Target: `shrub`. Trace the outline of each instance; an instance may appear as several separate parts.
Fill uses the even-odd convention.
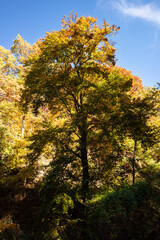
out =
[[[148,184],[144,182],[140,182],[131,187],[124,189],[108,194],[101,199],[100,202],[96,202],[94,211],[90,214],[88,222],[88,229],[90,236],[92,240],[112,240],[110,239],[119,240],[126,240],[155,239],[159,239],[160,212],[160,194],[157,189]]]

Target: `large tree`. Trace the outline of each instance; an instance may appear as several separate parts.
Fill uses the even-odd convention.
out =
[[[130,89],[132,82],[132,76],[123,73],[119,68],[115,67],[115,49],[110,38],[119,30],[114,25],[110,26],[105,20],[101,26],[97,25],[97,20],[91,17],[79,17],[71,15],[68,19],[62,19],[62,27],[59,31],[55,31],[46,34],[45,38],[41,40],[39,44],[40,50],[29,58],[28,62],[30,69],[26,75],[25,88],[23,95],[26,105],[32,103],[35,112],[43,106],[50,110],[54,117],[54,121],[52,121],[52,126],[49,124],[48,130],[39,131],[32,146],[33,151],[38,153],[33,156],[37,157],[46,143],[53,142],[56,147],[55,152],[55,159],[58,154],[60,160],[65,159],[65,169],[70,169],[72,165],[72,176],[75,172],[73,167],[76,159],[78,171],[82,173],[81,179],[82,183],[81,191],[84,202],[89,191],[90,176],[91,174],[89,167],[93,166],[92,162],[97,162],[101,159],[106,160],[106,155],[113,150],[113,144],[115,145],[120,137],[116,134],[120,132],[120,126],[114,124],[115,119],[120,118],[121,106],[126,101],[130,101],[130,95],[126,92]]]

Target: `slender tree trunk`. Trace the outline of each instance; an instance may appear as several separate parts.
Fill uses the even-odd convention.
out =
[[[22,118],[22,139],[24,137],[25,127],[25,115],[23,115]]]
[[[133,171],[133,185],[135,182],[135,162],[136,152],[137,146],[137,142],[135,139],[134,146],[134,150],[132,163]]]

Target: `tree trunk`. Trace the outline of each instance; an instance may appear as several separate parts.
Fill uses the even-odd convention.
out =
[[[80,134],[80,143],[81,159],[83,175],[82,176],[82,195],[83,203],[85,203],[87,196],[87,195],[89,192],[89,168],[88,163],[87,146],[87,117],[85,112],[83,108],[83,95],[81,91],[80,96],[80,100],[79,104],[80,108],[79,117],[79,122],[78,126]]]
[[[133,185],[135,182],[135,162],[136,152],[137,146],[137,142],[135,139],[134,146],[134,150],[132,163],[133,171]]]
[[[89,168],[88,164],[87,147],[87,134],[86,125],[86,121],[83,121],[82,127],[80,132],[81,132],[80,146],[81,150],[81,160],[83,172],[82,181],[82,198],[84,203],[85,203],[87,195],[89,191]]]
[[[25,115],[23,115],[22,118],[22,139],[24,137],[25,125]]]

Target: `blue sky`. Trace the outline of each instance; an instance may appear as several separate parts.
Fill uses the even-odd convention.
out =
[[[33,44],[38,39],[44,36],[46,31],[56,30],[60,29],[61,19],[64,15],[69,15],[73,10],[73,13],[78,12],[78,16],[91,16],[97,18],[100,25],[104,18],[110,24],[114,24],[120,27],[120,31],[114,38],[117,50],[116,56],[117,60],[117,65],[132,71],[133,74],[139,76],[145,86],[155,86],[156,82],[160,82],[160,0],[79,0],[81,1],[73,0],[4,0],[0,0],[0,45],[8,49],[11,47],[15,38],[19,33],[28,43]]]

